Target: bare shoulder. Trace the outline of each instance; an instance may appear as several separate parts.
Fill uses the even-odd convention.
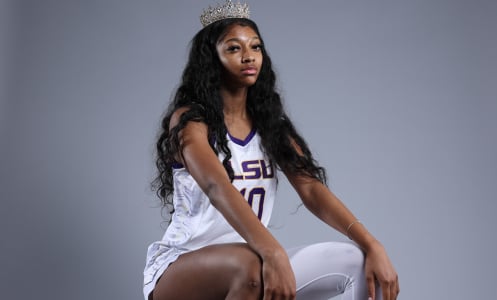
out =
[[[190,107],[184,106],[186,107],[181,107],[175,110],[171,116],[171,118],[169,124],[169,129],[171,129],[178,125],[180,121],[182,115],[190,110]],[[190,128],[197,128],[197,130],[202,128],[204,130],[203,131],[207,132],[207,126],[205,123],[201,122],[189,122],[185,127],[185,129]]]
[[[192,141],[201,141],[201,144],[205,144],[205,142],[208,142],[207,135],[208,137],[208,126],[203,122],[194,121],[190,121],[178,132],[181,142],[185,147],[185,144],[191,144]],[[185,107],[181,107],[175,110],[171,116],[169,124],[169,130],[170,130],[177,126],[180,122],[182,115],[190,110],[190,107],[186,106]]]
[[[174,128],[179,122],[182,115],[190,109],[189,107],[180,107],[174,111],[171,117],[169,125],[169,129]]]

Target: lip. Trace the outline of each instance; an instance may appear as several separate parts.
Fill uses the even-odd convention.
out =
[[[242,74],[247,75],[256,75],[257,73],[257,68],[253,67],[254,66],[251,66],[244,68],[241,70]]]

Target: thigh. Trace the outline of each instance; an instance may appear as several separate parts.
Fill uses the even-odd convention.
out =
[[[182,255],[171,265],[166,270],[158,281],[153,292],[153,300],[180,299],[200,299],[204,300],[213,299],[225,299],[232,290],[237,288],[243,292],[243,286],[239,286],[246,284],[248,289],[252,287],[261,285],[261,261],[258,255],[245,244],[219,244],[205,247]]]

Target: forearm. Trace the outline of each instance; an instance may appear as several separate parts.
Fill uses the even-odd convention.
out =
[[[213,205],[224,217],[227,221],[245,240],[252,249],[259,254],[262,258],[273,255],[277,252],[283,250],[280,244],[260,221],[254,213],[251,208],[240,193],[232,186],[214,186],[206,193]]]
[[[366,252],[377,242],[373,235],[369,233],[365,226],[361,223],[357,222],[357,218],[353,214],[326,186],[316,181],[310,185],[308,191],[299,193],[305,205],[310,211],[324,222],[350,238],[350,239],[354,241]]]

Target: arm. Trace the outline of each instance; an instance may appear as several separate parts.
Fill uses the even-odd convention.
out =
[[[357,226],[361,223],[357,223],[350,227],[347,233],[348,226],[357,220],[352,213],[326,186],[316,179],[303,176],[295,175],[286,173],[287,178],[298,194],[306,208],[324,222],[338,231],[349,237],[356,242],[363,251],[368,252],[369,248],[377,242],[375,238],[368,232],[364,226]]]
[[[382,290],[384,300],[389,300],[396,299],[399,289],[397,274],[386,253],[383,247],[367,230],[361,223],[356,223],[356,219],[352,213],[346,207],[325,185],[316,179],[301,175],[286,173],[285,174],[307,208],[315,215],[327,224],[344,234],[356,242],[366,255],[366,263],[365,270],[369,294],[374,300],[375,290],[375,278],[380,283]]]
[[[211,148],[208,141],[208,129],[206,124],[198,122],[189,122],[180,133],[180,139],[182,143],[182,154],[181,161],[217,210],[221,213],[232,227],[246,240],[248,244],[262,259],[265,299],[271,299],[272,295],[279,296],[283,295],[285,299],[294,299],[295,291],[295,279],[286,253],[282,247],[258,219],[239,191],[232,185],[226,172],[215,153]],[[178,110],[171,120],[171,128],[177,124],[180,114],[185,110]]]

